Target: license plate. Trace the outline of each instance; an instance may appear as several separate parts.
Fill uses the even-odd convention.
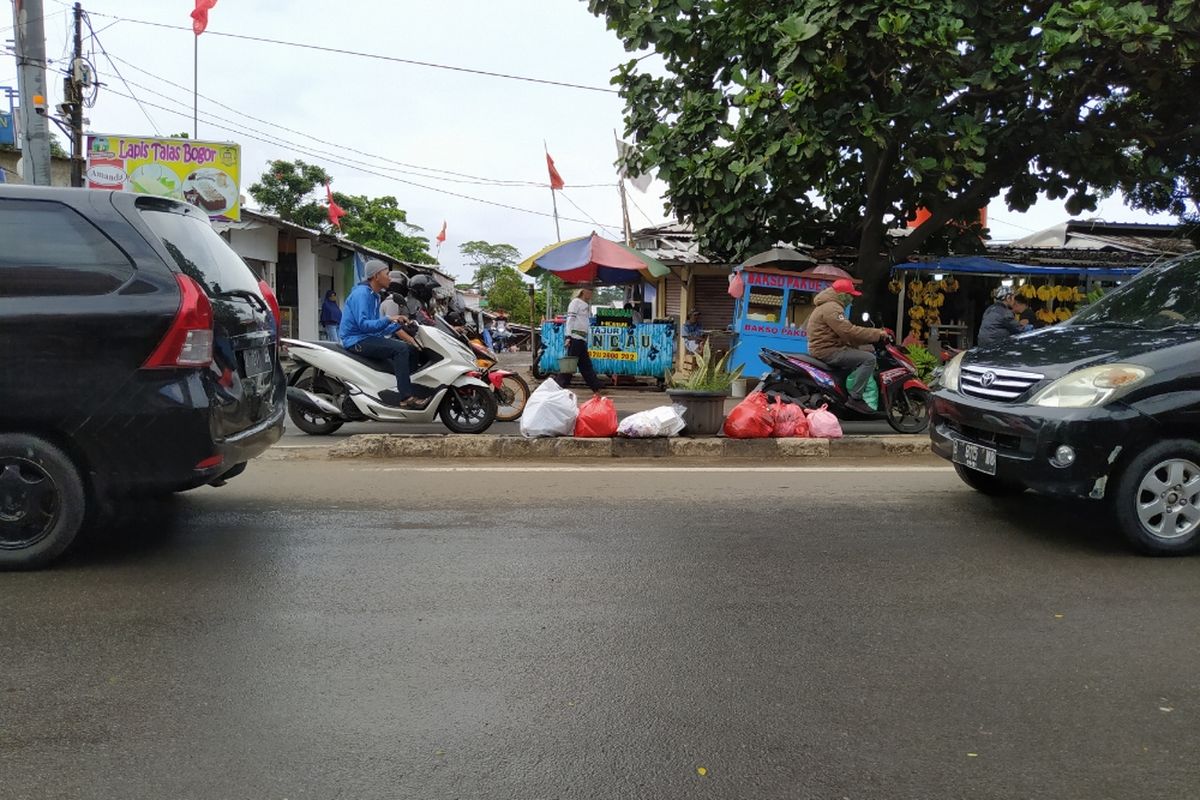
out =
[[[997,450],[956,439],[953,448],[953,462],[985,474],[995,476],[997,468]]]
[[[250,377],[268,372],[272,367],[269,349],[260,347],[261,348],[251,348],[243,351],[243,358],[244,370],[246,377]]]

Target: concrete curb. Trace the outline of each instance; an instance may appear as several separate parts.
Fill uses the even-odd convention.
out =
[[[922,436],[852,436],[837,440],[796,438],[741,440],[720,438],[600,439],[553,438],[527,439],[519,436],[363,434],[348,437],[331,447],[317,446],[277,448],[270,452],[280,459],[343,459],[460,458],[513,460],[543,460],[609,458],[675,458],[773,460],[831,458],[878,458],[917,457],[930,455],[930,441]]]

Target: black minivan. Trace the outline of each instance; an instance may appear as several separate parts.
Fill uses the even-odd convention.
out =
[[[229,480],[280,438],[284,426],[285,382],[277,351],[279,310],[273,293],[213,230],[203,211],[181,202],[120,192],[0,185],[0,569],[43,566],[66,550],[96,508],[117,496],[165,494]]]
[[[935,452],[954,463],[961,480],[980,492],[999,496],[1031,490],[1044,494],[1107,501],[1123,533],[1142,551],[1162,556],[1200,550],[1200,253],[1148,269],[1060,325],[1016,337],[996,346],[968,351],[949,363],[934,401],[930,428]]]

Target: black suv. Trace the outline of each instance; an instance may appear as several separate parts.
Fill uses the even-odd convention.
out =
[[[960,478],[976,490],[993,495],[1013,494],[1029,489],[1046,494],[1108,501],[1120,528],[1137,547],[1151,554],[1180,554],[1200,548],[1200,256],[1195,254],[1149,269],[1060,325],[1017,337],[1002,344],[961,354],[947,366],[940,390],[935,393],[931,429],[934,451],[955,463]]]
[[[129,193],[0,185],[0,455],[0,568],[38,567],[61,555],[96,508],[115,496],[170,493],[228,480],[282,436],[286,383],[277,355],[278,306],[272,293],[216,233],[202,211],[182,203]]]

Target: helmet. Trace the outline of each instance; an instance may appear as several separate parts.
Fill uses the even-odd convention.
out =
[[[399,297],[403,297],[407,295],[409,287],[409,283],[407,275],[403,272],[399,271],[393,271],[389,273],[390,284],[387,288],[388,293]]]
[[[994,295],[996,301],[999,302],[1006,300],[1014,296],[1015,292],[1011,286],[1004,286],[1002,285],[995,290]]]
[[[432,300],[437,284],[434,278],[428,275],[423,274],[419,274],[408,280],[408,289],[409,295],[413,297],[421,303],[428,303]]]

